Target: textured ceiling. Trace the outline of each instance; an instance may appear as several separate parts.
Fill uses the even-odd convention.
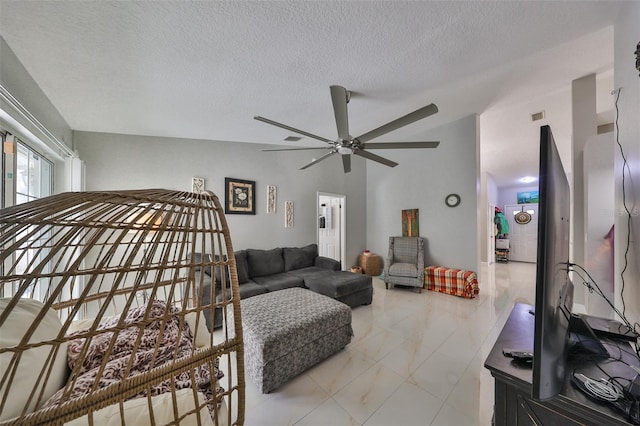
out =
[[[349,107],[351,134],[358,135],[434,101],[441,110],[438,114],[380,138],[381,142],[412,140],[423,130],[472,114],[516,104],[521,100],[568,88],[572,80],[590,73],[608,72],[613,66],[612,24],[618,9],[619,2],[553,1],[453,1],[449,2],[423,1],[252,1],[152,2],[0,1],[0,34],[72,128],[76,130],[231,141],[286,144],[282,140],[292,133],[252,120],[258,114],[331,139],[337,137],[328,86],[337,83],[354,92]],[[488,162],[482,168],[494,175],[500,185],[512,178]],[[519,156],[516,149],[510,162],[530,162],[530,154]],[[312,139],[304,138],[298,144],[317,144]]]

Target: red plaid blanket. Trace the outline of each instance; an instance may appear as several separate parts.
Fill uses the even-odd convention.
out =
[[[479,292],[477,277],[476,272],[436,266],[430,266],[425,268],[424,275],[424,287],[429,290],[436,291],[457,296],[468,298],[474,298]]]

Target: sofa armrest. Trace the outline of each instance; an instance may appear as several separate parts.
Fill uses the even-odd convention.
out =
[[[314,260],[314,266],[334,271],[341,271],[341,266],[340,262],[330,258],[322,256],[317,256]]]

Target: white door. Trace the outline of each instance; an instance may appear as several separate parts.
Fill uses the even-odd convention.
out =
[[[514,261],[531,262],[535,263],[537,259],[537,242],[538,220],[538,204],[517,204],[515,205],[506,205],[504,211],[509,224],[509,233],[508,237],[510,242],[509,260]],[[520,223],[516,222],[515,218],[517,214],[524,211],[531,215],[531,221],[527,223]]]
[[[317,222],[318,232],[318,245],[319,255],[331,258],[341,262],[344,267],[344,237],[345,233],[344,212],[344,196],[338,196],[323,194],[318,194],[318,218]]]

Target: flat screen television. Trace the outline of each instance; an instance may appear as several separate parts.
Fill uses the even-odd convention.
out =
[[[573,298],[573,287],[569,275],[570,206],[570,189],[550,127],[542,126],[540,132],[539,205],[536,278],[535,311],[534,352],[532,370],[533,380],[532,397],[539,400],[545,400],[553,397],[561,391],[565,381],[565,366],[568,357],[569,339],[569,327]]]

